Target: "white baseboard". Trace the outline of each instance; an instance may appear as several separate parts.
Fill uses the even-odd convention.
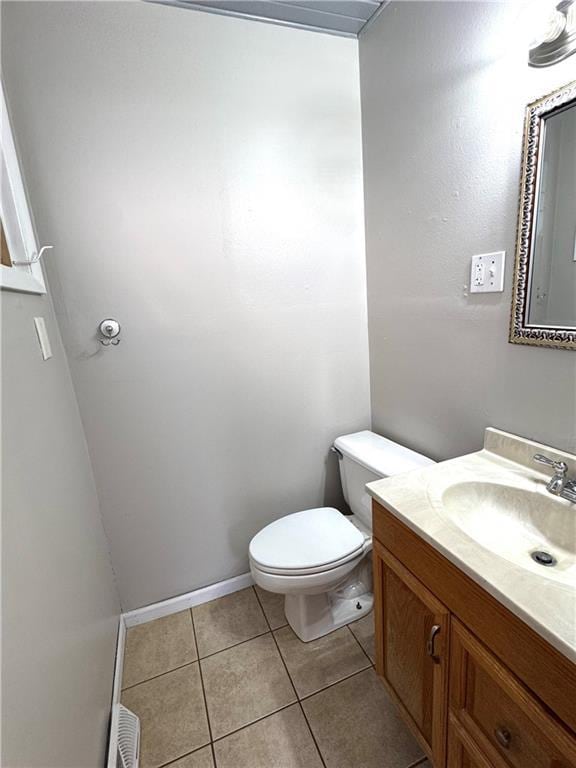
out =
[[[112,702],[112,707],[120,702],[121,690],[126,633],[126,625],[123,615],[120,615],[119,619],[114,672]],[[113,732],[113,721],[111,718],[107,764],[107,768],[116,768],[117,762],[116,748],[117,738],[117,734]]]
[[[122,617],[126,628],[136,626],[210,601],[253,585],[252,574],[246,573],[218,583],[160,602],[124,613]]]
[[[123,670],[123,663],[125,646],[126,632],[126,625],[123,614],[119,616],[119,624],[117,640],[115,663],[114,680],[113,689],[112,704],[120,703],[121,685]]]

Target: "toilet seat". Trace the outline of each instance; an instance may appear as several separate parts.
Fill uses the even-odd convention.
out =
[[[251,558],[251,566],[261,572],[266,574],[290,577],[295,577],[309,575],[328,573],[351,561],[363,556],[364,552],[364,547],[359,550],[356,550],[353,554],[335,562],[329,564],[306,569],[276,569],[269,567],[260,565],[254,558]]]
[[[251,541],[249,551],[252,565],[262,572],[283,576],[300,576],[333,570],[362,555],[367,547],[366,537],[335,508],[324,507],[302,511],[286,516],[270,524],[260,531]]]

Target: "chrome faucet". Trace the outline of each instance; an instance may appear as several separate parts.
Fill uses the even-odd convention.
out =
[[[567,480],[568,465],[563,461],[557,461],[541,454],[537,454],[532,458],[537,462],[550,467],[554,470],[554,474],[548,483],[546,487],[551,494],[570,501],[576,504],[576,480]]]

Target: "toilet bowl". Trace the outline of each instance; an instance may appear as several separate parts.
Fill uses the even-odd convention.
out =
[[[370,533],[364,533],[335,508],[318,508],[291,514],[268,525],[254,537],[250,545],[250,565],[254,581],[264,589],[285,595],[285,613],[288,621],[298,636],[305,642],[321,636],[369,612],[372,608],[371,579],[362,566],[372,546]]]
[[[290,514],[271,523],[254,536],[249,547],[250,568],[255,583],[266,590],[285,595],[285,613],[289,624],[300,639],[306,642],[322,636],[369,613],[373,605],[371,561],[369,554],[372,548],[371,521],[371,503],[365,487],[368,482],[431,464],[431,460],[368,430],[337,438],[333,447],[339,458],[340,474],[345,498],[353,513],[348,516],[331,507],[314,508]]]

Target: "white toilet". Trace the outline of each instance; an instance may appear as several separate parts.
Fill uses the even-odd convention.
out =
[[[353,512],[353,516],[345,516],[335,509],[327,507],[307,510],[288,515],[266,526],[251,541],[249,551],[251,572],[256,584],[269,591],[285,595],[285,615],[292,629],[305,642],[311,641],[367,614],[373,606],[371,558],[366,556],[372,550],[372,526],[371,499],[364,488],[368,482],[434,464],[432,460],[370,431],[362,431],[336,438],[333,448],[339,455],[340,475],[345,499]]]

